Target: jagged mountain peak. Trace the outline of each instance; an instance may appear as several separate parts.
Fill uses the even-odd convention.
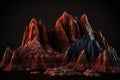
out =
[[[45,26],[40,19],[38,22],[35,18],[32,18],[29,24],[29,26],[27,26],[23,36],[22,45],[23,46],[28,43],[35,39],[35,40],[42,41],[44,41],[42,40],[43,38],[42,37],[46,36],[47,32],[47,30]],[[47,40],[48,39],[45,40],[46,42]],[[44,34],[45,34],[45,35],[44,36]],[[43,43],[44,42],[42,42],[42,43]]]
[[[56,22],[55,27],[51,31],[47,29],[47,27],[43,24],[41,20],[39,20],[39,21],[34,18],[31,19],[30,22],[26,28],[23,35],[22,46],[14,50],[13,51],[8,48],[6,49],[3,59],[0,64],[0,67],[5,67],[4,70],[26,70],[41,69],[45,69],[53,67],[61,67],[70,68],[76,70],[83,71],[88,69],[92,69],[97,71],[100,72],[120,72],[120,59],[119,59],[115,50],[109,46],[106,40],[103,36],[101,32],[97,32],[92,29],[86,14],[83,14],[80,19],[75,18],[71,15],[70,15],[66,12],[62,12],[64,13],[60,16]]]
[[[35,18],[32,18],[29,24],[29,27],[33,27],[33,26],[37,25],[38,22],[37,21]]]
[[[87,15],[85,14],[83,14],[80,19],[81,20],[79,20],[82,27],[81,27],[84,33],[85,34],[89,35],[93,35],[93,31],[89,22],[88,21]]]
[[[84,13],[81,17],[80,19],[81,21],[86,23],[87,24],[88,23],[88,19],[86,14]]]
[[[64,12],[63,13],[60,18],[61,19],[65,19],[69,16],[67,12],[66,11]]]

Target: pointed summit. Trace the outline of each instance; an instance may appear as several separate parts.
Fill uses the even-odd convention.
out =
[[[34,18],[32,18],[29,24],[29,27],[32,27],[37,25],[37,20]]]
[[[39,30],[38,32],[39,28],[38,30],[38,24],[35,18],[32,18],[30,22],[28,28],[27,26],[23,36],[22,45],[23,46],[28,43],[35,39],[38,40],[39,40]]]
[[[65,10],[62,15],[68,15],[68,14]]]
[[[39,31],[38,27],[38,23],[34,17],[30,22],[29,27],[29,37],[28,35],[29,41],[32,41],[34,39],[38,39],[39,41],[39,33],[38,29]]]
[[[53,68],[60,67],[77,70],[80,71],[84,71],[83,74],[87,76],[90,75],[97,75],[96,72],[107,72],[114,73],[119,72],[120,74],[120,60],[117,55],[116,51],[111,47],[110,47],[105,39],[102,35],[100,31],[99,32],[93,31],[89,22],[86,14],[83,14],[79,20],[76,16],[75,18],[71,15],[67,14],[69,13],[64,12],[56,22],[56,24],[53,30],[47,30],[47,27],[43,24],[41,20],[38,21],[34,18],[32,18],[25,31],[23,37],[22,44],[23,45],[18,48],[12,51],[10,48],[6,48],[3,58],[3,59],[0,63],[0,67],[7,71],[16,70],[33,70],[42,69]],[[66,70],[63,71],[66,72]]]
[[[12,55],[13,54],[11,49],[8,47],[7,47],[4,53],[4,55],[2,61],[0,63],[0,68],[7,66],[10,62]]]
[[[62,28],[65,30],[66,34],[69,39],[69,43],[71,44],[74,43],[74,42],[76,38],[76,35],[79,34],[75,32],[77,32],[76,27],[78,26],[74,24],[76,24],[75,21],[75,19],[71,16],[73,15],[70,15],[66,12],[65,11],[59,19],[60,20],[62,24]]]
[[[82,32],[87,35],[93,35],[93,31],[89,22],[88,21],[87,15],[85,14],[84,13],[80,19],[80,22],[81,28],[83,31]]]
[[[69,40],[70,45],[71,44],[74,43],[75,39],[76,41],[76,36],[78,31],[76,31],[77,24],[76,26],[75,23],[76,25],[74,18],[70,15],[67,14],[69,13],[64,12],[61,16],[57,21],[55,27],[55,28],[59,28],[56,26],[61,25],[58,27],[62,27],[59,29],[63,29],[65,33]]]
[[[86,55],[84,50],[82,50],[79,54],[79,56],[77,60],[76,65],[74,67],[75,70],[79,70],[82,71],[88,68],[88,63]]]
[[[82,23],[83,21],[85,24],[89,24],[88,19],[86,14],[83,14],[80,19]]]
[[[64,13],[60,16],[58,20],[60,20],[62,24],[63,29],[68,23],[69,19],[68,20],[69,16],[67,12],[62,12]]]
[[[44,25],[41,20],[39,21],[38,21],[34,18],[32,18],[30,22],[28,28],[27,26],[23,36],[22,45],[23,46],[28,43],[32,41],[32,40],[36,40],[41,41],[41,43],[45,44],[46,43],[48,43],[47,36],[47,30],[45,26]],[[43,42],[44,40],[44,43]]]
[[[63,20],[67,19],[69,15],[68,14],[67,12],[63,12],[63,13],[60,18],[62,20]]]

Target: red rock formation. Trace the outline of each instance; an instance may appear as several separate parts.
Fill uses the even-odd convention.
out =
[[[61,63],[63,59],[62,60],[63,55],[59,55],[56,51],[57,54],[53,54],[55,51],[54,52],[49,54],[48,51],[45,50],[37,40],[32,40],[34,41],[29,42],[26,46],[18,48],[19,49],[14,50],[10,63],[7,67],[4,68],[5,71],[18,70],[28,70],[41,69],[45,69],[51,67],[57,67],[61,65],[58,63]]]
[[[22,44],[23,45],[18,48],[12,51],[8,48],[5,51],[3,59],[0,64],[0,67],[6,67],[3,69],[7,71],[14,70],[27,70],[42,69],[46,69],[52,67],[60,67],[61,65],[66,68],[71,68],[75,70],[83,71],[89,68],[100,72],[110,72],[114,73],[116,72],[120,72],[120,61],[116,54],[117,54],[113,48],[109,47],[105,39],[100,32],[93,31],[87,18],[86,14],[83,14],[80,20],[76,18],[74,18],[70,15],[65,12],[64,12],[61,17],[57,20],[56,24],[53,30],[47,30],[47,29],[44,24],[40,21],[38,21],[34,18],[31,20],[29,25],[27,26],[23,36]],[[73,56],[78,56],[73,58],[69,61],[66,60],[67,53],[68,49],[76,40],[77,39],[81,40],[81,38],[85,35],[89,36],[87,37],[88,39],[90,35],[90,44],[88,43],[90,47],[91,48],[88,50],[89,49],[85,49],[92,52],[90,53],[94,52],[94,50],[89,50],[92,49],[93,49],[92,39],[93,39],[96,47],[94,48],[99,48],[99,47],[103,48],[99,51],[104,50],[102,53],[98,53],[98,56],[94,55],[92,55],[96,57],[94,61],[96,63],[92,63],[92,67],[90,62],[89,64],[88,61],[88,56],[85,54],[87,53],[86,51],[82,49],[79,53],[78,55],[76,54]],[[85,73],[84,71],[85,75],[91,74],[94,75],[94,72],[90,73],[92,72],[89,70],[86,72]],[[76,44],[77,45],[82,43],[80,43]],[[96,44],[100,44],[100,46],[98,45]]]
[[[98,32],[94,31],[94,36],[95,38],[99,43],[104,50],[108,48],[108,46],[109,46],[107,42],[100,31]]]
[[[74,43],[77,38],[81,36],[78,35],[79,31],[79,28],[76,21],[75,20],[71,15],[68,15],[68,13],[64,12],[61,17],[57,20],[55,27],[55,31],[56,37],[57,40],[56,40],[58,44],[57,46],[59,50],[57,51],[61,51],[65,52],[67,47],[69,47],[70,44]],[[62,45],[63,43],[64,45],[65,46]],[[64,49],[65,48],[65,50],[61,50]]]
[[[64,30],[66,34],[69,39],[69,43],[71,44],[72,42],[73,44],[76,39],[76,33],[75,22],[74,18],[70,15],[68,13],[64,12],[60,18],[58,20],[61,22],[62,26],[61,26]]]
[[[61,64],[66,68],[70,68],[78,71],[83,71],[87,69],[89,67],[87,58],[85,53],[84,50],[82,50],[79,55],[77,59],[74,58],[69,62],[65,62],[65,60],[63,61],[66,63]],[[65,57],[65,56],[64,55],[64,57]]]
[[[55,32],[56,38],[55,42],[57,43],[56,46],[58,51],[63,51],[64,48],[69,47],[69,40],[63,28],[62,29],[62,24],[60,20],[57,20],[55,27]],[[64,43],[64,47],[63,45]]]
[[[29,26],[26,29],[24,33],[22,42],[22,46],[21,46],[15,50],[14,49],[13,54],[10,62],[8,66],[3,69],[7,71],[14,70],[30,70],[42,68],[42,69],[44,68],[45,69],[49,67],[56,66],[56,67],[61,64],[57,64],[63,60],[61,58],[59,61],[59,57],[60,59],[62,55],[59,56],[59,52],[54,51],[54,50],[49,44],[48,36],[47,34],[47,30],[46,28],[41,21],[37,21],[33,18],[30,22]],[[51,63],[52,61],[54,64],[54,65]]]
[[[80,52],[79,56],[75,65],[74,66],[75,71],[76,70],[83,71],[87,69],[89,65],[88,66],[88,61],[84,50]]]
[[[23,36],[22,45],[23,46],[28,43],[32,41],[33,40],[38,40],[39,41],[44,45],[48,43],[47,34],[47,29],[46,28],[41,21],[36,21],[36,20],[34,17],[30,22],[29,26],[27,27],[26,28],[26,29]]]
[[[20,58],[22,57],[18,57],[19,55],[20,54],[16,53],[16,51],[13,51],[13,54],[11,58],[10,63],[3,69],[6,71],[19,70],[24,70],[22,65],[20,64],[21,60]]]
[[[22,45],[23,46],[28,43],[35,39],[35,40],[39,40],[39,37],[40,33],[39,35],[38,23],[35,19],[34,17],[30,22],[29,27],[26,27],[26,29],[23,36]]]
[[[91,68],[93,69],[100,72],[108,72],[113,73],[120,72],[120,67],[119,69],[120,64],[119,66],[120,61],[117,56],[116,53],[115,53],[113,48],[109,47],[108,49],[103,51],[103,52],[99,54],[98,59],[97,57],[95,65]]]
[[[89,22],[88,21],[87,15],[85,14],[83,14],[79,21],[80,25],[81,25],[80,28],[83,33],[83,34],[88,35],[93,35],[93,31]]]
[[[0,66],[1,68],[7,66],[10,62],[13,52],[12,51],[9,47],[7,47],[4,53],[4,55],[2,61],[0,62]]]

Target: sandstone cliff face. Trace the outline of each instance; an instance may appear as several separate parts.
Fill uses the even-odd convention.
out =
[[[47,30],[47,28],[42,22],[35,19],[36,18],[31,19],[31,20],[25,31],[23,35],[22,45],[18,48],[12,51],[10,48],[7,48],[4,54],[3,60],[1,61],[0,66],[0,67],[5,68],[3,69],[7,71],[16,70],[26,70],[45,69],[50,68],[61,67],[75,70],[80,71],[85,71],[86,69],[85,75],[90,74],[94,75],[94,71],[103,72],[109,72],[113,73],[120,72],[120,60],[117,55],[116,51],[111,47],[108,44],[106,40],[102,35],[101,32],[94,31],[91,27],[86,14],[83,14],[80,18],[80,19],[76,17],[75,18],[71,15],[67,14],[69,13],[64,12],[56,22],[55,26],[53,30]],[[90,70],[87,69],[92,69],[92,73]]]

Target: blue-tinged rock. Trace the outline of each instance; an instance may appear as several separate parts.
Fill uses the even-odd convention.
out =
[[[103,51],[103,50],[99,44],[94,38],[93,36],[88,35],[84,35],[80,40],[76,40],[76,42],[72,45],[70,47],[68,51],[67,56],[68,61],[72,59],[73,58],[77,58],[78,57],[80,52],[84,49],[87,57],[89,61],[91,57],[92,59],[93,57],[93,59],[97,57],[99,53]]]

